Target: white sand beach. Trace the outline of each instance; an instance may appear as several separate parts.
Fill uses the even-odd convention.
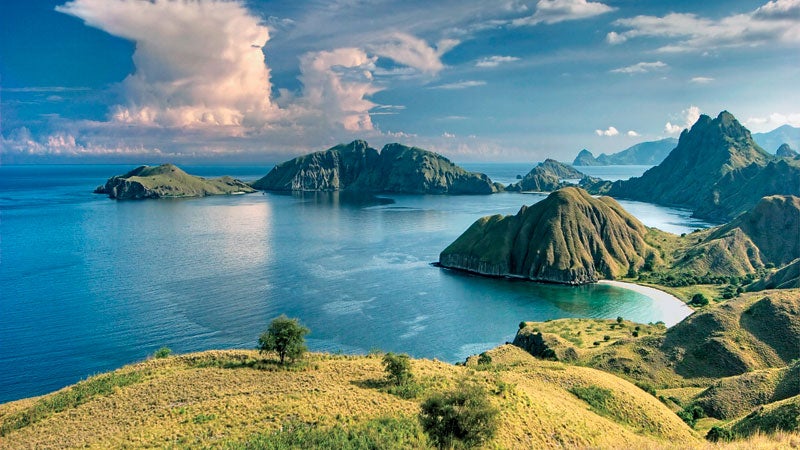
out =
[[[664,291],[652,287],[617,281],[609,280],[601,280],[597,282],[635,291],[650,298],[655,302],[656,306],[670,306],[670,308],[676,308],[684,312],[686,317],[695,311],[681,300],[674,296]],[[670,326],[673,324],[668,324],[666,325]]]

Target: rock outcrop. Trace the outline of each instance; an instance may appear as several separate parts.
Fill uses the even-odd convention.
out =
[[[783,159],[777,161],[754,142],[749,131],[745,128],[727,111],[722,111],[715,120],[703,114],[690,130],[684,130],[676,147],[661,164],[648,170],[640,177],[612,183],[606,193],[612,196],[669,205],[687,207],[694,210],[695,217],[711,220],[726,221],[751,208],[764,196],[779,194],[784,195],[800,195],[800,162]]]
[[[173,164],[164,164],[157,166],[141,166],[125,174],[109,178],[105,184],[96,188],[94,193],[106,194],[111,198],[120,200],[189,197],[200,197],[212,195],[239,194],[255,192],[253,188],[241,181],[227,176],[213,179],[208,179],[188,174]]]
[[[255,189],[274,191],[332,191],[383,192],[425,194],[490,194],[502,190],[502,186],[492,182],[486,175],[468,172],[441,155],[422,149],[396,144],[388,144],[379,152],[364,141],[357,140],[345,145],[338,145],[327,150],[302,156],[275,166],[267,175],[252,184]]]
[[[571,166],[551,159],[547,159],[536,166],[518,182],[510,185],[505,189],[509,191],[527,191],[550,192],[554,191],[566,186],[573,185],[590,177],[578,171]]]
[[[545,199],[531,206],[525,206],[514,216],[496,215],[482,218],[477,221],[440,254],[440,266],[486,275],[515,277],[538,281],[568,284],[582,284],[594,282],[602,278],[615,278],[642,267],[647,259],[658,259],[657,252],[645,241],[646,227],[609,197],[594,198],[581,188],[567,187],[552,193]]]
[[[597,166],[602,164],[597,161],[594,156],[590,151],[586,149],[582,149],[578,154],[574,160],[573,163],[574,166]]]

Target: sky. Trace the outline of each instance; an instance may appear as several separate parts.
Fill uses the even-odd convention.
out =
[[[197,162],[274,162],[362,138],[377,148],[393,141],[437,151],[457,162],[485,161],[530,162],[550,157],[570,162],[581,148],[612,154],[639,142],[675,137],[702,113],[714,116],[727,109],[753,132],[766,132],[785,124],[800,125],[800,0],[725,1],[451,0],[297,0],[291,1],[40,0],[0,2],[0,163]]]

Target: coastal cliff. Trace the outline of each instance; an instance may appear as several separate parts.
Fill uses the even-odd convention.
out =
[[[514,216],[493,216],[481,218],[476,222],[440,254],[439,264],[444,267],[464,270],[485,275],[518,277],[538,281],[568,284],[582,284],[595,282],[603,278],[615,278],[642,267],[646,260],[658,260],[657,252],[644,240],[648,229],[610,197],[594,198],[582,189],[570,187],[552,193],[544,200],[531,206],[525,206]]]
[[[100,194],[107,194],[110,198],[120,200],[188,197],[200,197],[212,195],[238,194],[256,192],[253,188],[241,181],[228,176],[212,179],[208,179],[190,175],[173,164],[165,164],[157,166],[141,166],[125,174],[111,177],[107,180],[105,184],[97,187],[94,192]]]
[[[388,144],[379,152],[364,141],[358,140],[345,145],[338,145],[327,150],[302,156],[275,166],[267,175],[252,184],[255,189],[271,191],[337,191],[382,192],[421,194],[489,194],[503,190],[502,186],[492,182],[486,175],[467,171],[440,155],[423,149],[397,144]]]

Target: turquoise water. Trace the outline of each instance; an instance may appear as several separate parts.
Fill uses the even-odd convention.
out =
[[[0,402],[45,393],[94,374],[145,358],[163,345],[180,352],[219,348],[253,348],[270,319],[282,313],[298,318],[313,330],[307,342],[312,350],[363,352],[376,348],[454,362],[512,339],[519,321],[571,317],[623,317],[638,321],[676,323],[685,314],[675,305],[656,304],[640,294],[610,286],[567,287],[476,277],[431,267],[440,251],[480,216],[497,213],[512,214],[544,197],[537,194],[501,194],[489,196],[387,196],[380,200],[326,194],[286,195],[264,194],[196,199],[116,202],[90,192],[109,176],[130,170],[132,166],[1,166],[0,177]],[[681,233],[706,225],[690,219],[686,211],[628,202],[623,204],[647,223]],[[270,167],[185,167],[189,172],[206,176],[229,174],[251,180],[264,175]],[[530,169],[527,165],[483,165],[468,166],[503,180]]]

